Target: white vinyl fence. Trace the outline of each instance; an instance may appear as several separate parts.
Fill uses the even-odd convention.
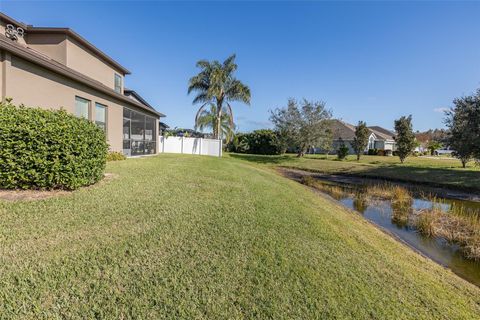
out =
[[[189,154],[204,155],[215,156],[222,157],[222,141],[215,139],[194,138],[186,137],[168,137],[160,136],[159,141],[159,153],[176,153]]]

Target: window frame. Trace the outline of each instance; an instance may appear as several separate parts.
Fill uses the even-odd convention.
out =
[[[120,74],[116,73],[114,73],[114,91],[119,92],[117,93],[122,93],[123,83],[123,78]],[[119,86],[117,91],[117,89],[117,78],[119,81]]]
[[[97,102],[95,102],[95,117],[93,120],[93,121],[98,127],[97,121],[97,117],[96,119],[97,113],[97,107],[101,107],[104,108],[104,123],[103,121],[104,127],[104,131],[106,135],[108,131],[108,106],[104,104]]]
[[[92,113],[91,110],[91,100],[76,95],[75,98],[75,106],[74,115],[78,117],[88,119],[86,120],[91,120]],[[77,100],[82,100],[85,102],[87,102],[87,116],[86,118],[81,115],[77,114]]]

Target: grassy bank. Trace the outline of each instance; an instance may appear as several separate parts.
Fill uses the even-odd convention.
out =
[[[109,171],[118,177],[103,184],[56,198],[36,201],[12,202],[0,201],[0,313],[3,318],[39,319],[46,318],[263,318],[442,319],[474,319],[480,312],[480,290],[394,240],[362,219],[330,201],[318,196],[302,185],[279,176],[270,170],[231,158],[162,155],[107,164]]]
[[[399,163],[398,157],[363,156],[358,163],[354,156],[350,156],[344,161],[338,161],[335,156],[330,156],[326,158],[322,155],[308,155],[302,158],[297,158],[293,155],[267,156],[236,154],[229,154],[229,156],[260,164],[271,166],[280,166],[305,170],[327,174],[343,174],[396,181],[409,182],[441,187],[470,191],[480,191],[480,168],[474,166],[473,162],[469,163],[466,169],[461,168],[460,161],[453,159],[439,158],[435,159],[424,157],[408,157],[404,164]]]

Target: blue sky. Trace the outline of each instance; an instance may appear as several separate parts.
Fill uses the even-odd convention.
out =
[[[250,86],[252,93],[252,106],[234,104],[236,120],[241,132],[269,126],[269,110],[285,105],[289,97],[325,101],[336,117],[352,123],[365,119],[369,125],[380,125],[391,129],[394,120],[402,115],[413,114],[415,130],[443,127],[441,110],[450,106],[453,98],[471,93],[480,87],[480,18],[480,2],[232,2],[92,2],[19,2],[0,1],[0,10],[18,20],[38,26],[69,26],[133,72],[126,80],[126,85],[136,90],[168,117],[164,120],[172,127],[193,127],[196,108],[191,102],[194,96],[187,96],[187,80],[197,72],[195,62],[200,59],[223,59],[235,52],[239,66],[237,77]]]

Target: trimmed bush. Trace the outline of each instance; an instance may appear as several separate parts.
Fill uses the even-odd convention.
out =
[[[277,134],[275,131],[268,129],[264,129],[260,130],[256,130],[250,133],[243,134],[239,134],[234,138],[233,143],[227,146],[228,150],[239,153],[261,154],[264,155],[277,155],[282,153],[283,149]]]
[[[46,110],[22,106],[15,106],[8,101],[0,104],[0,188],[7,189],[63,189],[72,190],[95,183],[103,177],[105,168],[108,149],[104,132],[90,121],[76,117],[63,110]]]
[[[117,161],[126,160],[126,156],[123,154],[119,152],[116,152],[112,151],[107,154],[107,162],[113,161]]]

